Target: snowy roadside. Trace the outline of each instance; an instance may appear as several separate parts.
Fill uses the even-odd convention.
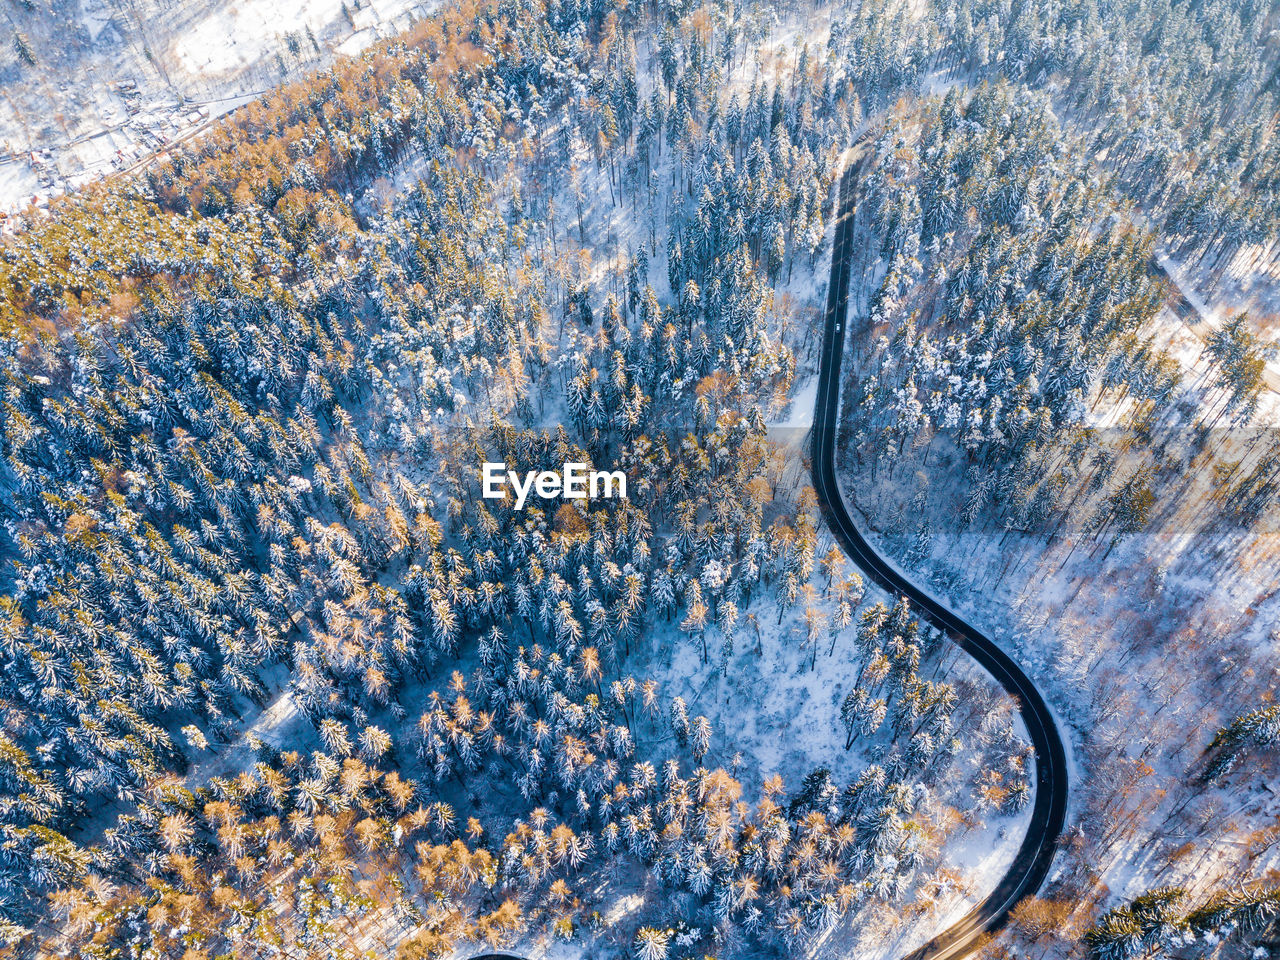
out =
[[[1106,552],[1075,526],[1050,539],[1012,531],[979,532],[947,528],[932,532],[926,558],[909,566],[900,559],[912,545],[892,529],[903,508],[903,474],[875,481],[846,467],[842,486],[846,501],[877,548],[919,584],[997,637],[1040,681],[1063,729],[1069,731],[1073,803],[1067,820],[1103,846],[1095,869],[1114,896],[1134,896],[1157,884],[1180,883],[1193,890],[1210,890],[1215,883],[1276,868],[1275,850],[1253,854],[1251,837],[1275,819],[1277,797],[1262,785],[1227,786],[1235,799],[1229,803],[1213,789],[1194,795],[1187,773],[1217,726],[1229,719],[1232,708],[1273,682],[1280,600],[1273,577],[1279,544],[1274,534],[1203,530],[1204,510],[1194,500],[1172,505],[1162,525],[1130,536]],[[1162,312],[1151,334],[1194,382],[1204,372],[1204,343],[1173,309]],[[934,457],[927,475],[915,475],[935,514],[945,514],[954,504],[959,481]],[[1257,423],[1275,424],[1280,400],[1268,383],[1260,402]],[[1222,840],[1189,860],[1190,840],[1209,831]],[[1115,413],[1103,407],[1094,419],[1104,426]],[[1215,314],[1206,304],[1187,297],[1209,319]],[[1232,812],[1220,822],[1211,819],[1226,807]],[[1120,812],[1101,813],[1116,802]]]

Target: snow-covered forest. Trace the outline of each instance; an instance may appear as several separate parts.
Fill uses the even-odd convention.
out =
[[[1263,583],[1275,567],[1263,519],[1277,492],[1267,384],[1280,148],[1275,135],[1275,11],[1262,4],[915,2],[784,3],[465,0],[243,107],[167,156],[26,213],[0,245],[4,534],[0,534],[0,935],[14,957],[454,957],[503,946],[528,955],[619,957],[897,956],[925,941],[992,888],[1024,835],[1036,774],[1014,701],[904,601],[863,581],[823,525],[800,444],[770,425],[807,423],[840,172],[861,156],[841,459],[850,497],[891,555],[989,624],[1029,662],[1069,729],[1078,788],[1058,870],[984,951],[998,955],[1187,956],[1260,950],[1280,901],[1271,879],[1276,809],[1252,787],[1280,762],[1266,598],[1249,596],[1247,624],[1200,625],[1243,592],[1197,586],[1230,570]],[[580,462],[628,474],[628,499],[526,504],[480,497],[484,461],[524,471]],[[1186,303],[1231,296],[1254,312],[1219,317],[1188,347],[1164,263],[1176,264]],[[1065,628],[1047,562],[1104,623],[1087,639]],[[1110,569],[1146,571],[1146,592],[1108,591]],[[1174,552],[1144,564],[1147,536]]]
[[[171,162],[60,202],[3,248],[7,481],[14,493],[6,573],[5,906],[16,945],[99,954],[447,953],[468,943],[593,942],[641,951],[760,953],[836,936],[878,938],[905,915],[934,920],[980,893],[988,877],[953,865],[947,845],[974,842],[1006,850],[1031,793],[1028,754],[1007,699],[895,599],[870,592],[826,537],[793,456],[769,443],[766,421],[785,406],[819,286],[838,161],[861,124],[857,92],[824,54],[816,13],[633,10],[528,4],[450,10],[368,55],[254,103]],[[526,468],[579,460],[627,470],[630,499],[524,510],[479,498],[479,465],[489,459]]]
[[[1276,654],[1275,616],[1277,459],[1274,294],[1275,191],[1265,170],[1274,155],[1274,9],[1262,5],[1122,4],[1110,9],[959,6],[938,11],[947,27],[936,37],[901,34],[925,66],[875,130],[860,210],[850,344],[856,355],[844,390],[846,490],[884,548],[930,587],[994,631],[1040,678],[1073,734],[1080,784],[1074,791],[1074,822],[1055,877],[1017,909],[999,953],[1086,953],[1099,958],[1271,953],[1279,894],[1275,886]]]

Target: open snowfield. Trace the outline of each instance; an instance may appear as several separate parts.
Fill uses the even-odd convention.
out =
[[[142,0],[123,5],[72,2],[52,12],[17,12],[14,19],[35,50],[36,63],[5,62],[12,54],[6,47],[0,53],[0,214],[14,212],[113,172],[129,170],[174,143],[198,135],[213,121],[279,84],[325,65],[337,56],[354,56],[377,40],[396,33],[434,8],[436,0],[366,0],[360,3],[337,0],[236,0],[169,6]]]

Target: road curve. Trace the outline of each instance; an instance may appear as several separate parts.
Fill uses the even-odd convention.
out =
[[[878,585],[895,595],[905,595],[914,603],[922,619],[939,628],[988,671],[1017,702],[1035,754],[1037,777],[1034,805],[1028,830],[1011,866],[992,893],[957,922],[903,960],[955,960],[975,950],[983,934],[1000,928],[1018,901],[1036,892],[1047,877],[1064,824],[1068,799],[1068,776],[1065,746],[1043,696],[1019,666],[992,639],[908,580],[873,549],[851,520],[837,483],[835,468],[836,441],[839,417],[840,371],[844,341],[850,277],[856,181],[864,162],[865,158],[849,165],[841,179],[819,378],[812,434],[812,479],[819,503],[832,533],[850,559]]]

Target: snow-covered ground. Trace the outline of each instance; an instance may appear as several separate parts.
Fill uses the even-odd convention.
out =
[[[1189,264],[1176,254],[1161,254],[1160,261],[1189,301],[1209,320],[1220,322],[1232,316],[1248,312],[1255,331],[1271,342],[1280,340],[1280,329],[1276,323],[1280,308],[1280,263],[1273,245],[1245,244],[1232,256],[1219,261],[1197,261]]]
[[[1266,278],[1246,287],[1236,283],[1234,293],[1221,291],[1211,295],[1213,302],[1207,302],[1199,288],[1204,279],[1184,265],[1162,253],[1157,260],[1185,302],[1185,307],[1179,316],[1195,339],[1201,343],[1234,316],[1251,311],[1252,331],[1266,343],[1280,344],[1280,331],[1277,327],[1274,311],[1279,285]],[[1280,394],[1280,355],[1273,353],[1267,360],[1263,376],[1269,392]],[[1180,314],[1176,309],[1169,312]]]
[[[422,15],[435,5],[407,0],[371,0],[358,6],[339,0],[230,0],[187,27],[171,46],[172,55],[180,67],[191,76],[216,76],[240,72],[275,56],[285,35],[310,29],[317,37],[333,28],[335,38],[348,26],[350,34],[332,44],[337,52],[350,55],[358,52],[370,43],[403,27],[409,15]]]
[[[1215,730],[1233,716],[1263,702],[1279,680],[1280,635],[1273,626],[1280,617],[1280,541],[1273,525],[1245,529],[1215,524],[1202,499],[1218,481],[1192,473],[1176,500],[1162,503],[1148,531],[1128,536],[1111,550],[1084,531],[1084,509],[1052,536],[964,528],[942,521],[932,527],[927,557],[908,566],[913,576],[1006,645],[1046,693],[1071,735],[1075,769],[1069,830],[1078,828],[1091,845],[1088,865],[1114,897],[1132,897],[1156,885],[1179,884],[1197,892],[1280,867],[1270,830],[1280,809],[1271,774],[1237,773],[1220,788],[1206,788],[1196,780],[1196,765]],[[930,517],[956,516],[958,468],[945,450],[930,456],[928,469],[870,478],[866,471],[846,472],[843,486],[852,511],[884,553],[902,558],[918,545],[902,509],[911,497],[924,496]],[[1204,336],[1225,312],[1184,290],[1201,316],[1187,321],[1170,308],[1162,312],[1150,333],[1184,368],[1184,382],[1203,393]],[[1269,375],[1254,428],[1216,431],[1220,452],[1250,451],[1276,419],[1280,401]],[[1113,415],[1103,403],[1094,415],[1101,426]]]
[[[124,8],[90,2],[75,8],[75,16],[64,24],[54,14],[16,14],[38,56],[35,65],[0,63],[0,217],[113,172],[128,170],[179,141],[200,134],[212,121],[304,71],[317,69],[339,55],[355,55],[379,39],[395,34],[436,7],[436,0],[212,0],[175,7],[141,0]]]

